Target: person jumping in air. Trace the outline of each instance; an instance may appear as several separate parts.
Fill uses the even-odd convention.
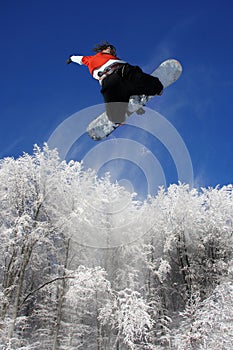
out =
[[[117,57],[116,52],[116,48],[111,44],[107,42],[102,42],[104,43],[97,44],[93,50],[97,54],[90,56],[81,56],[71,55],[67,61],[67,65],[72,62],[87,66],[93,78],[97,79],[102,86],[101,90],[104,100],[106,108],[106,112],[109,120],[117,124],[125,123],[124,122],[126,118],[129,99],[133,95],[147,95],[145,96],[161,95],[163,90],[163,86],[159,79],[143,72],[139,66],[133,66]]]

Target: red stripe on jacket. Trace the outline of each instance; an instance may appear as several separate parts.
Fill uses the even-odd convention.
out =
[[[100,52],[95,55],[91,56],[83,56],[82,61],[83,64],[87,66],[92,75],[94,70],[99,68],[105,64],[108,60],[112,59],[117,60],[121,60],[115,56],[111,55],[112,54],[104,53]]]

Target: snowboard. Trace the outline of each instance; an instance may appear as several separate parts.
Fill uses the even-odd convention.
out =
[[[182,72],[182,67],[180,62],[174,59],[168,59],[160,64],[151,74],[153,76],[158,77],[163,85],[164,89],[174,83],[180,76]],[[120,124],[116,124],[110,121],[107,116],[106,112],[103,113],[90,122],[86,130],[88,134],[92,139],[96,141],[101,140],[110,135],[114,130],[120,126]],[[141,96],[134,95],[136,96],[131,96],[128,105],[128,111],[126,117],[127,118],[135,112],[139,114],[143,114],[143,106],[155,96],[151,96],[139,95]]]

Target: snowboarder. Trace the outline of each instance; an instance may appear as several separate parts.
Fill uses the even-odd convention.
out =
[[[102,42],[104,43],[97,44],[93,50],[97,54],[90,56],[81,56],[71,55],[67,61],[67,65],[72,62],[82,65],[83,64],[87,66],[92,76],[99,81],[102,87],[101,92],[103,95],[106,108],[106,112],[109,119],[111,121],[118,124],[124,123],[126,118],[127,108],[130,96],[135,95],[144,95],[148,96],[155,95],[161,95],[163,90],[163,86],[159,79],[143,72],[139,66],[133,66],[117,57],[116,52],[116,48],[111,44],[107,42]],[[110,103],[112,102],[122,102],[120,103]]]

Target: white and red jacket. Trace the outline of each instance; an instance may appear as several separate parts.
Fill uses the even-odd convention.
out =
[[[92,56],[75,56],[75,55],[70,57],[71,61],[77,63],[81,65],[83,64],[87,66],[90,72],[93,77],[94,78],[98,80],[102,80],[101,79],[98,75],[99,72],[103,72],[108,66],[110,66],[115,63],[125,63],[127,62],[121,60],[115,56],[112,55],[107,53],[100,52]]]

